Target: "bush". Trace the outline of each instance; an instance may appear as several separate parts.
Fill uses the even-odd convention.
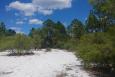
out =
[[[61,43],[63,44],[60,45],[62,49],[66,49],[72,51],[76,50],[77,46],[79,42],[80,41],[72,40],[74,39],[69,39],[67,40]]]
[[[114,49],[112,45],[112,42],[110,38],[107,34],[103,33],[94,33],[90,34],[87,34],[81,37],[80,42],[80,44],[78,46],[78,53],[77,55],[81,58],[82,58],[85,63],[89,63],[93,64],[91,63],[98,64],[111,64],[112,62],[112,58],[113,60],[112,55],[114,55],[115,57],[115,53],[113,49]]]
[[[31,51],[30,53],[30,49],[32,49],[32,45],[33,45],[31,40],[32,39],[27,36],[19,34],[16,34],[18,35],[7,37],[5,37],[0,40],[0,50],[2,51],[9,50],[11,52],[10,55],[22,55],[32,53]]]

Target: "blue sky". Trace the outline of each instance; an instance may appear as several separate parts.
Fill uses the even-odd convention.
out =
[[[33,27],[38,28],[36,27],[40,27],[42,26],[42,22],[46,20],[47,19],[51,19],[55,21],[55,22],[57,21],[61,21],[64,25],[65,23],[65,26],[69,25],[71,21],[75,18],[76,18],[82,21],[83,22],[84,22],[88,15],[90,11],[91,7],[91,6],[88,2],[88,0],[0,0],[0,21],[3,21],[6,25],[6,27],[12,29],[16,30],[17,33],[23,32],[22,33],[28,34],[31,28]]]

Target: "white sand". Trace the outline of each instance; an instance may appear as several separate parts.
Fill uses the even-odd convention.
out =
[[[58,77],[60,74],[65,73],[66,73],[66,76],[63,77],[90,77],[87,72],[86,73],[83,69],[82,71],[79,66],[76,65],[81,65],[80,61],[78,60],[72,52],[67,52],[63,50],[52,49],[52,51],[50,52],[45,52],[45,50],[38,51],[34,51],[35,53],[35,55],[25,56],[4,56],[9,52],[1,52],[0,55],[0,77]]]

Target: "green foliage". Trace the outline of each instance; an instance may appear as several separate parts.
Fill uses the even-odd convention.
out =
[[[40,29],[35,29],[33,27],[29,35],[32,41],[32,48],[37,49],[41,48],[42,40],[43,42],[42,35],[42,34]]]
[[[55,23],[54,30],[53,34],[54,33],[53,39],[54,45],[55,48],[62,48],[63,45],[67,39],[68,38],[65,27],[64,26],[61,22],[57,21],[59,22]]]
[[[70,37],[72,37],[74,39],[79,39],[84,33],[85,32],[84,27],[82,23],[82,22],[77,19],[74,19],[71,23],[69,27],[68,28],[69,33]]]
[[[115,8],[114,10],[115,6],[115,0],[89,0],[92,5],[93,5],[95,10],[97,11],[95,12],[101,13],[108,16],[113,17],[111,18],[115,17]]]
[[[98,18],[100,26],[102,29],[102,31],[107,31],[108,27],[115,24],[114,20],[115,22],[115,8],[114,10],[115,6],[115,0],[90,0],[90,4],[91,3],[93,7],[93,11],[94,13]]]
[[[41,27],[41,33],[40,33],[43,40],[42,41],[42,47],[45,48],[49,47],[50,48],[62,48],[63,42],[66,41],[67,35],[66,30],[63,24],[60,22],[55,23],[55,22],[49,19],[45,21],[44,20],[43,27],[42,29]]]
[[[63,49],[66,49],[70,51],[76,51],[77,49],[77,48],[79,41],[77,41],[73,39],[69,39],[65,41],[62,46]]]
[[[31,48],[32,47],[32,43],[31,38],[30,38],[26,36],[21,34],[18,34],[14,36],[9,36],[1,38],[0,41],[0,49],[1,51],[8,50],[13,52],[14,53],[19,54],[28,52]]]
[[[43,36],[44,42],[43,40],[42,47],[48,48],[46,47],[49,47],[50,48],[54,46],[53,38],[54,36],[54,28],[55,24],[52,20],[48,19],[49,20],[44,21],[43,26],[42,33],[43,31]]]
[[[0,22],[0,35],[1,37],[8,36],[12,36],[16,34],[16,32],[14,30],[10,29],[6,29],[5,24],[2,22]]]
[[[14,39],[10,36],[8,37],[2,37],[0,40],[0,51],[9,50],[7,49],[12,49],[14,47],[13,42],[14,44]]]
[[[5,32],[6,36],[12,36],[16,35],[16,32],[14,30],[10,29],[9,29],[5,31],[6,33]]]
[[[5,25],[2,21],[0,24],[0,34],[1,36],[5,36],[5,29],[6,31]]]
[[[110,36],[106,35],[108,34],[102,33],[92,33],[94,34],[89,34],[82,36],[81,40],[80,38],[80,43],[78,47],[78,52],[79,50],[78,55],[85,61],[83,62],[89,63],[104,64],[112,64],[113,62],[112,63],[113,58],[113,54],[115,56],[114,48],[112,42],[114,41],[111,41]]]
[[[97,32],[101,31],[101,28],[100,28],[98,20],[96,16],[91,12],[89,15],[88,19],[86,21],[86,28],[87,32]]]
[[[18,50],[27,50],[31,48],[31,39],[28,37],[24,35],[18,34],[14,37],[15,43],[14,41],[15,45],[15,48]]]

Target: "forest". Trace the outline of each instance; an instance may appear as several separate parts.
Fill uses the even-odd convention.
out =
[[[21,55],[25,53],[31,53],[33,52],[28,52],[29,50],[34,49],[36,50],[45,48],[49,50],[49,49],[53,48],[58,49],[63,49],[70,50],[74,52],[75,52],[76,56],[82,59],[84,64],[84,67],[88,68],[92,68],[92,66],[95,70],[94,65],[97,69],[98,68],[105,72],[105,70],[110,72],[115,73],[115,0],[89,0],[90,3],[93,7],[89,14],[85,23],[84,23],[78,19],[77,18],[72,20],[70,24],[66,28],[65,25],[60,21],[54,22],[53,20],[49,19],[48,18],[45,22],[44,20],[42,27],[38,28],[32,28],[29,34],[27,35],[23,34],[19,34],[15,32],[15,31],[11,29],[7,29],[4,22],[1,21],[0,26],[0,50],[1,52],[7,50],[12,54],[16,54]]]

